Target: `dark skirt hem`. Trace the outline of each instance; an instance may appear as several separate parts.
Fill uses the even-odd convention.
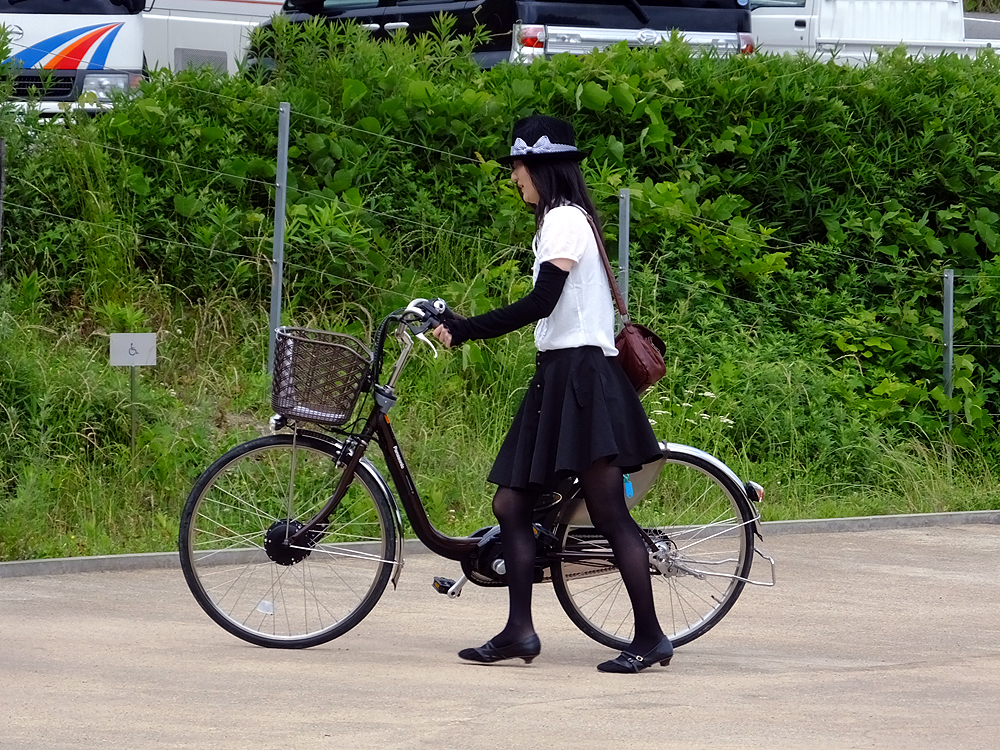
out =
[[[600,459],[607,459],[627,473],[662,457],[658,443],[637,395],[615,358],[607,358],[598,346],[540,352],[537,356],[535,373],[487,479],[493,484],[520,489],[551,489],[567,476],[578,475]]]

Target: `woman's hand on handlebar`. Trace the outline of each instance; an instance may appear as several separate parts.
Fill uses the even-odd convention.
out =
[[[436,327],[433,331],[433,335],[447,348],[450,348],[452,343],[452,337],[450,332],[445,325],[441,324]]]

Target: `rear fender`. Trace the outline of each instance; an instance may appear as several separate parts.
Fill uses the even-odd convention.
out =
[[[632,485],[632,496],[625,499],[630,511],[646,495],[657,479],[665,463],[682,463],[692,465],[707,475],[714,469],[720,476],[727,489],[747,504],[753,515],[753,530],[756,536],[760,537],[759,516],[755,503],[748,493],[747,487],[734,471],[717,458],[700,449],[680,444],[660,442],[659,446],[663,454],[662,458],[644,466],[639,471],[630,473],[628,477]],[[557,511],[556,523],[583,526],[592,525],[582,496],[575,496],[568,501]]]

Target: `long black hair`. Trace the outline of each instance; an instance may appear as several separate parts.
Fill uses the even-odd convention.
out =
[[[557,159],[549,161],[540,160],[524,163],[539,198],[535,208],[536,228],[540,227],[545,215],[550,209],[568,203],[577,205],[590,215],[601,233],[601,224],[595,206],[587,188],[579,162],[567,159]]]

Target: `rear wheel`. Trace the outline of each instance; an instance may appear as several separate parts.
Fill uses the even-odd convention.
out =
[[[664,631],[677,647],[705,634],[725,616],[742,591],[752,563],[754,513],[747,500],[726,475],[711,464],[684,457],[669,459],[651,490],[630,512],[651,541],[650,569],[656,612]],[[632,641],[634,623],[630,600],[605,538],[584,522],[579,525],[565,524],[556,529],[562,548],[553,569],[553,584],[560,603],[571,620],[587,635],[614,649],[625,649]]]
[[[312,436],[281,434],[257,439],[234,448],[212,464],[198,480],[183,509],[179,539],[180,560],[189,588],[206,613],[226,631],[256,645],[284,648],[302,648],[324,643],[347,632],[363,619],[382,595],[395,563],[396,530],[391,502],[377,474],[362,465],[325,529],[294,545],[286,541],[323,507],[343,473],[338,444]]]

